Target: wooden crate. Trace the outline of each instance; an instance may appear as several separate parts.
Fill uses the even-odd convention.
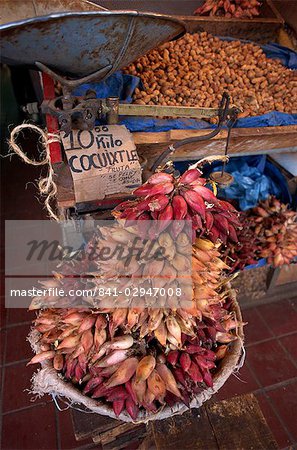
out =
[[[275,269],[268,265],[262,267],[241,271],[237,277],[232,282],[232,288],[237,290],[237,298],[241,309],[246,309],[264,304],[266,304],[283,299],[290,299],[296,297],[297,281],[297,264],[291,264]]]
[[[296,0],[273,0],[273,4],[277,10],[282,16],[286,23],[290,25],[294,30],[297,34],[297,4]]]
[[[95,0],[94,2],[109,9],[116,10],[129,9],[143,11],[151,11],[153,12],[172,15],[185,22],[187,31],[191,32],[204,31],[220,36],[228,36],[236,38],[248,39],[263,43],[268,41],[275,40],[278,30],[284,22],[280,14],[274,6],[271,0],[264,0],[261,9],[261,13],[259,17],[251,19],[241,19],[218,17],[194,16],[193,12],[202,4],[204,0],[150,0],[146,1],[140,0]]]
[[[293,151],[297,152],[297,124],[292,126],[249,128],[237,128],[232,130],[229,148],[229,154],[232,156],[240,156],[266,154],[280,153],[282,151]],[[200,136],[209,133],[209,130],[172,130],[165,132],[145,132],[133,133],[138,155],[147,161],[147,167],[150,168],[157,157],[171,144],[175,142],[189,137]],[[78,212],[82,212],[87,210],[106,209],[111,208],[117,204],[119,198],[127,198],[127,194],[119,194],[106,197],[103,201],[91,202],[84,204],[76,205],[72,179],[68,165],[65,163],[56,163],[54,166],[58,188],[58,194],[57,196],[59,207],[64,208],[78,207]],[[189,144],[181,148],[169,158],[175,161],[197,160],[208,155],[215,155],[224,154],[227,132],[223,130],[214,138],[210,140]]]

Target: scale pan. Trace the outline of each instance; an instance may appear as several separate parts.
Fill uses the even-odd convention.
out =
[[[19,1],[11,0],[1,0],[1,9],[0,24],[4,24],[10,22],[14,22],[39,16],[56,13],[56,12],[85,11],[108,10],[108,9],[87,0],[23,0]]]
[[[115,71],[120,69],[129,64],[152,49],[184,33],[185,29],[184,23],[172,17],[158,14],[132,11],[96,11],[92,12],[65,12],[42,16],[6,24],[0,26],[1,39],[0,48],[1,62],[13,65],[24,65],[33,68],[36,62],[40,62],[61,75],[77,78],[88,76],[109,65],[113,67],[101,79],[105,78]]]

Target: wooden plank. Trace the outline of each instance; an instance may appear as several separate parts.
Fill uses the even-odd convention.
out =
[[[219,448],[211,426],[205,409],[203,406],[200,410],[195,409],[188,411],[182,415],[177,415],[165,420],[149,422],[148,427],[148,434],[152,433],[155,441],[156,449],[161,450],[180,449],[187,450],[201,449],[206,450],[214,450]]]
[[[113,419],[107,416],[103,416],[98,414],[82,412],[71,408],[71,414],[73,425],[75,438],[79,441],[93,436],[94,434],[98,434],[117,427],[121,424],[123,424],[123,422]]]
[[[174,141],[180,140],[191,137],[195,137],[204,136],[210,133],[210,129],[206,130],[171,130],[164,132],[137,132],[133,133],[134,139],[136,145],[141,145],[154,144],[165,143],[169,145],[170,141],[176,140]],[[224,130],[212,139],[225,139],[228,133]]]
[[[125,423],[118,421],[119,425],[113,428],[103,432],[97,435],[94,434],[92,437],[94,444],[101,444],[104,450],[111,449],[115,450],[118,448],[122,448],[127,444],[129,443],[129,440],[133,440],[137,438],[142,439],[146,432],[146,426],[143,424],[136,425],[132,423]]]
[[[146,433],[146,426],[143,424],[136,425],[132,423],[128,423],[113,419],[107,416],[103,416],[98,414],[87,413],[72,409],[71,414],[75,438],[79,441],[92,437],[94,443],[101,443],[104,450],[122,448],[129,443],[129,440],[143,439]]]
[[[59,208],[69,208],[75,206],[75,196],[74,192],[72,176],[71,175],[69,166],[66,163],[63,162],[59,163],[53,164],[54,174],[55,172],[54,180],[57,186],[57,200]]]
[[[137,132],[133,133],[134,140],[136,145],[156,144],[161,143],[167,143],[172,140],[180,140],[191,137],[197,137],[207,135],[212,129],[194,130],[184,129],[186,130],[171,130],[164,132]],[[295,139],[297,139],[297,125],[291,125],[289,126],[261,127],[255,128],[234,128],[231,135],[232,139],[239,138],[250,137],[258,138],[264,136],[268,137],[277,135],[281,137],[282,139],[295,134]],[[218,135],[213,138],[213,140],[226,139],[227,135],[227,130],[222,130]],[[296,141],[294,145],[297,145]]]
[[[283,151],[297,151],[297,126],[291,126],[287,127],[279,127],[240,129],[236,129],[232,130],[229,148],[229,154],[232,155],[271,154]],[[150,167],[152,162],[156,159],[158,155],[176,141],[190,137],[205,135],[205,130],[171,130],[170,133],[163,134],[158,136],[155,132],[153,137],[148,137],[150,143],[146,144],[144,135],[135,138],[138,140],[137,149],[139,156],[145,157],[148,161],[148,167]],[[194,143],[187,144],[176,151],[170,158],[174,161],[182,161],[192,159],[197,159],[208,155],[224,153],[226,132],[222,131],[220,135],[213,139]],[[154,138],[157,142],[153,143]]]
[[[224,450],[236,449],[239,450],[271,450],[278,449],[278,445],[275,441],[262,413],[257,400],[253,394],[247,394],[247,395],[235,397],[231,399],[222,401],[218,403],[207,404],[206,409],[209,420],[214,430],[219,449]]]

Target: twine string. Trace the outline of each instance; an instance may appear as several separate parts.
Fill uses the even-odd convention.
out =
[[[51,204],[55,198],[57,193],[57,187],[54,178],[54,171],[51,163],[50,154],[50,149],[49,145],[54,142],[60,142],[60,137],[56,134],[50,133],[46,133],[38,126],[31,124],[25,124],[25,123],[15,127],[12,131],[8,142],[10,151],[14,152],[27,164],[34,166],[41,166],[48,165],[48,171],[47,176],[39,179],[38,182],[38,188],[41,195],[45,197],[44,203],[50,217],[56,221],[60,221]],[[44,158],[39,160],[31,159],[27,155],[17,143],[17,137],[23,130],[30,130],[35,132],[40,135],[39,140],[42,149],[40,152],[40,156]]]

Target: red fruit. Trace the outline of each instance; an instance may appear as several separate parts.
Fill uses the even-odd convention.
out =
[[[201,218],[199,214],[195,214],[194,216],[193,214],[192,221],[192,225],[195,230],[201,230],[203,227]]]
[[[198,383],[203,382],[203,378],[198,366],[193,362],[192,362],[190,367],[188,371],[188,373],[191,379],[196,383]]]
[[[75,378],[79,381],[82,379],[85,374],[85,373],[79,363],[78,362],[75,368],[74,373]]]
[[[179,234],[180,234],[184,227],[184,222],[182,221],[174,221],[171,227],[171,235],[173,239],[176,239]]]
[[[169,226],[170,222],[173,218],[173,209],[170,203],[159,213],[158,220],[158,233],[160,233],[166,229]]]
[[[148,212],[143,212],[138,218],[136,222],[138,234],[142,239],[144,239],[148,237],[148,232],[151,226],[152,222],[151,223],[151,218]]]
[[[130,380],[125,383],[125,387],[127,391],[135,403],[137,404],[137,398],[135,393],[132,388],[131,380]]]
[[[120,363],[107,367],[103,368],[98,368],[92,367],[90,370],[90,372],[92,368],[93,371],[97,369],[100,372],[97,372],[100,376],[105,377],[110,377],[117,369],[120,365]]]
[[[218,214],[215,214],[213,215],[214,219],[214,224],[217,229],[223,233],[226,234],[229,232],[229,224],[227,219],[223,216]]]
[[[199,186],[192,187],[192,189],[200,195],[203,199],[209,203],[217,203],[218,201],[218,200],[211,190],[206,187],[197,185]]]
[[[157,220],[158,220],[159,215],[159,211],[151,211],[150,214],[152,218],[152,219]]]
[[[226,245],[228,238],[227,234],[225,234],[225,233],[221,231],[219,235],[219,239],[221,240],[224,245]]]
[[[148,202],[149,210],[152,211],[160,211],[162,210],[168,205],[169,201],[168,197],[166,195],[162,194],[159,194],[155,196],[149,198],[149,204]]]
[[[116,211],[122,211],[128,208],[133,208],[138,202],[138,200],[127,200],[129,201],[125,201],[117,205],[114,209]]]
[[[234,226],[238,227],[242,227],[242,225],[243,225],[239,219],[238,215],[232,213],[228,215],[228,222],[232,224]]]
[[[174,368],[176,369],[172,369],[173,374],[177,382],[179,382],[181,385],[186,386],[186,382],[184,373],[182,369],[180,368]]]
[[[120,215],[119,217],[122,219],[131,218],[129,217],[135,215],[135,218],[137,218],[138,214],[140,214],[141,213],[135,210],[137,209],[133,208],[126,208]]]
[[[187,204],[184,198],[180,195],[175,195],[172,200],[173,214],[173,216],[175,220],[182,220],[186,217],[187,211]]]
[[[143,403],[144,408],[148,411],[153,412],[155,412],[153,413],[157,412],[157,408],[155,403],[153,402],[149,404],[147,403]]]
[[[79,363],[81,367],[84,372],[85,375],[87,371],[87,358],[85,354],[83,353],[79,355],[78,360]]]
[[[179,351],[177,350],[172,350],[174,351],[170,351],[167,356],[167,362],[174,366],[176,365],[179,357]]]
[[[206,210],[205,217],[206,227],[207,231],[211,230],[211,229],[213,225],[213,216],[211,212],[207,211]]]
[[[209,236],[210,240],[214,243],[216,243],[220,235],[219,231],[218,230],[215,226],[212,226],[211,230],[209,234]]]
[[[114,401],[113,402],[113,410],[116,416],[118,417],[121,412],[123,411],[125,403],[125,399],[119,399]]]
[[[198,355],[197,354],[193,356],[193,358],[199,367],[205,369],[211,369],[215,367],[215,366],[214,362],[210,361],[207,361],[204,356]]]
[[[184,389],[182,390],[181,391],[182,395],[182,399],[181,399],[185,405],[189,408],[190,408],[190,403],[191,401],[189,393]]]
[[[145,212],[147,211],[143,212],[139,215],[139,216],[137,220],[138,221],[150,221],[151,219],[149,212]]]
[[[71,361],[69,359],[66,363],[66,370],[65,377],[69,379],[74,376],[74,373],[77,362],[76,358],[75,360]]]
[[[217,331],[215,327],[208,326],[205,330],[206,336],[209,337],[214,343],[216,340],[216,331]]]
[[[207,182],[208,181],[204,178],[200,178],[202,177],[199,178],[188,185],[191,189],[196,186],[202,186],[206,184]]]
[[[199,214],[204,219],[205,219],[205,215],[206,207],[203,198],[196,192],[192,190],[190,190],[185,192],[184,191],[183,195],[188,205],[191,209]]]
[[[149,211],[149,209],[150,197],[148,197],[143,200],[139,201],[136,206],[136,207],[132,208],[135,210],[142,211]]]
[[[201,176],[202,172],[201,172],[197,169],[189,169],[180,177],[179,182],[181,184],[189,184],[196,180]]]
[[[92,395],[92,398],[98,398],[106,396],[110,391],[104,384],[100,384],[95,390]]]
[[[83,390],[83,393],[86,394],[87,394],[94,390],[98,386],[102,383],[103,379],[103,377],[99,376],[95,377],[94,377],[89,380]]]
[[[180,355],[179,361],[183,370],[186,372],[190,369],[191,363],[192,362],[189,354],[184,352]]]
[[[133,420],[136,420],[137,417],[139,412],[139,409],[131,397],[129,397],[126,399],[125,406],[127,411],[130,416]]]
[[[166,395],[164,399],[166,404],[171,407],[175,405],[176,403],[180,401],[180,399],[172,393],[168,391],[167,391]]]
[[[214,361],[216,360],[216,353],[211,350],[207,349],[203,349],[202,355],[203,353],[203,355],[207,360]]]
[[[155,185],[156,184],[161,184],[167,182],[172,182],[173,180],[173,176],[170,174],[163,172],[159,172],[154,174],[147,180],[147,183]]]
[[[187,353],[192,354],[199,353],[200,355],[203,351],[202,347],[198,345],[188,344],[186,347],[186,349]]]
[[[203,380],[208,387],[213,387],[213,381],[211,373],[207,370],[205,370],[201,369],[203,376]]]
[[[238,238],[234,227],[229,222],[229,237],[234,243],[238,243]]]
[[[92,366],[89,369],[90,373],[93,377],[102,376],[104,375],[101,375],[102,368],[99,368]]]
[[[198,329],[196,333],[197,333],[197,335],[202,342],[203,342],[207,339],[206,338],[204,331],[202,329]]]
[[[238,213],[238,212],[233,206],[233,205],[226,201],[220,200],[218,202],[218,206],[220,206],[223,210],[234,213]]]
[[[189,336],[185,335],[187,334],[182,333],[181,338],[182,345],[184,345],[187,340],[188,340]]]
[[[153,196],[157,194],[169,194],[174,189],[174,185],[170,182],[165,182],[167,183],[158,184],[154,185],[147,183],[143,185],[136,189],[133,193],[136,196]]]
[[[125,400],[129,395],[125,388],[122,386],[117,386],[111,389],[109,394],[106,398],[107,401],[113,402],[113,401],[121,399],[121,400]]]

